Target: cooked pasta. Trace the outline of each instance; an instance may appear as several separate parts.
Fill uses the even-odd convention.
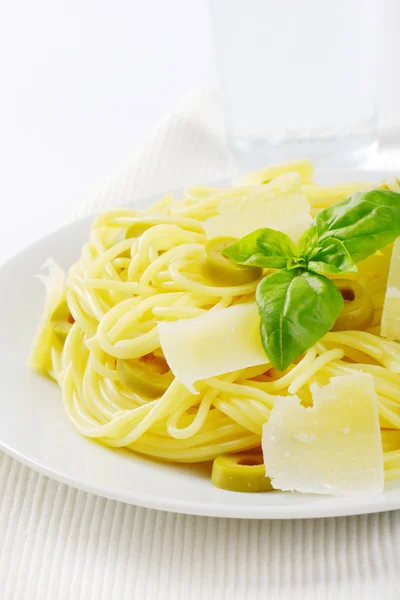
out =
[[[212,460],[221,454],[260,448],[263,423],[267,422],[277,396],[297,394],[306,406],[312,402],[310,384],[326,385],[332,376],[362,372],[372,374],[377,392],[387,480],[400,477],[400,344],[380,337],[380,322],[392,247],[386,248],[360,263],[359,274],[347,276],[362,283],[372,299],[374,318],[368,329],[361,331],[331,331],[281,373],[265,357],[265,364],[215,376],[197,383],[198,394],[193,394],[171,373],[160,346],[157,322],[196,318],[208,312],[254,300],[257,281],[221,286],[207,278],[202,265],[207,241],[202,223],[221,213],[221,207],[238,201],[253,190],[253,186],[222,189],[197,186],[188,188],[180,200],[168,195],[147,209],[122,208],[110,210],[95,218],[88,243],[83,247],[81,257],[69,270],[61,300],[56,311],[48,315],[47,324],[53,330],[44,347],[39,335],[30,363],[49,374],[60,386],[67,417],[81,434],[111,447],[124,447],[159,460],[188,463]],[[324,207],[368,186],[364,184],[350,184],[327,188],[308,182],[302,186],[315,214]],[[38,347],[49,360],[38,367]],[[122,375],[126,366],[134,373],[133,379]]]

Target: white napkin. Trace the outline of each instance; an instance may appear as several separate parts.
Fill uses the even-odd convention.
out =
[[[95,191],[91,198],[82,208],[82,215],[113,205],[131,203],[138,199],[158,193],[162,194],[186,185],[227,178],[237,173],[237,169],[229,153],[224,136],[224,122],[222,105],[215,93],[194,89],[189,91],[149,134],[145,136],[130,155]]]
[[[279,600],[398,599],[400,595],[400,511],[348,518],[290,521],[234,520],[188,516],[143,509],[94,496],[68,487],[42,476],[0,453],[0,600],[7,600],[110,600],[257,600],[262,599]],[[224,142],[222,109],[215,95],[195,90],[187,94],[114,173],[95,192],[77,216],[192,183],[232,176],[236,172]],[[380,153],[374,166],[378,168],[400,168],[400,151],[395,147],[384,154]]]

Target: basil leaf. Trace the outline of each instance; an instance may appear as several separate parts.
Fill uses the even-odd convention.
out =
[[[319,273],[334,274],[350,272],[358,272],[357,268],[345,246],[339,239],[331,237],[323,241],[320,247],[317,248],[315,253],[312,254],[307,266],[309,270]]]
[[[310,254],[315,250],[318,245],[318,234],[317,229],[315,225],[315,218],[313,223],[309,229],[305,231],[303,235],[301,236],[298,244],[299,248],[300,255],[304,256],[307,261],[310,257]]]
[[[292,258],[297,251],[294,244],[286,234],[279,231],[267,228],[261,228],[245,236],[236,243],[223,250],[223,254],[238,264],[281,269],[286,267],[288,260]]]
[[[322,337],[332,328],[344,304],[343,298],[335,284],[324,276],[304,270],[299,269],[290,271],[284,270],[269,275],[260,282],[257,288],[256,297],[261,319],[260,331],[263,347],[271,363],[281,371],[285,369],[297,358]]]
[[[359,192],[354,194],[349,198],[339,203],[326,208],[318,214],[311,229],[302,238],[300,251],[309,252],[316,235],[318,245],[328,238],[333,237],[342,241],[354,262],[359,262],[393,241],[400,236],[400,194],[387,190],[374,190],[367,192]]]

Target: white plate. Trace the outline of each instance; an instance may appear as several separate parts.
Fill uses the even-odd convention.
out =
[[[44,294],[41,284],[34,277],[47,257],[51,256],[66,268],[79,257],[81,247],[88,237],[90,219],[84,219],[61,229],[25,250],[0,268],[0,311],[1,327],[0,350],[0,447],[15,458],[55,479],[78,488],[106,497],[147,507],[191,514],[227,517],[254,518],[298,518],[334,516],[367,513],[400,508],[400,483],[387,484],[384,494],[358,497],[337,497],[283,493],[249,494],[228,492],[217,489],[210,483],[210,467],[198,466],[183,467],[158,463],[125,451],[110,450],[82,437],[75,432],[64,413],[59,390],[55,384],[31,372],[25,365],[37,324],[43,309]],[[326,181],[367,180],[375,181],[384,177],[382,173],[341,172],[321,174]]]

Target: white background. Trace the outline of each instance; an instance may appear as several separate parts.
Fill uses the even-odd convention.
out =
[[[213,59],[208,0],[14,0],[0,2],[0,196],[2,218],[0,222],[0,261],[63,222],[85,198],[95,184],[100,181],[181,96],[191,86],[216,87],[216,77]],[[386,62],[382,72],[382,112],[384,125],[400,122],[400,100],[398,64],[400,48],[397,32],[400,15],[400,0],[386,0]]]
[[[207,0],[16,0],[9,2],[0,1],[0,195],[2,212],[7,214],[0,224],[0,260],[61,223],[85,197],[93,185],[97,184],[180,97],[190,86],[215,86],[210,26]]]

